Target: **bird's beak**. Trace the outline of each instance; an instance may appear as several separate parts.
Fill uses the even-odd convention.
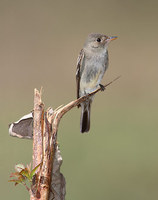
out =
[[[117,36],[114,36],[110,37],[107,39],[109,42],[118,38]]]

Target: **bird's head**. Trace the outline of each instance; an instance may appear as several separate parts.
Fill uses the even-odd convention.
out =
[[[84,48],[89,51],[100,51],[105,50],[106,52],[109,43],[111,43],[109,42],[118,38],[115,36],[110,37],[103,34],[93,33],[91,34],[89,34],[87,40],[85,41]]]

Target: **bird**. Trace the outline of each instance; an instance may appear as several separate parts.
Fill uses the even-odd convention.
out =
[[[101,87],[101,90],[105,90],[103,85],[101,85],[101,81],[104,75],[104,74],[108,67],[109,62],[108,55],[108,46],[111,41],[117,39],[117,36],[114,36],[110,37],[104,34],[94,33],[90,33],[92,34],[89,34],[85,42],[83,47],[80,52],[77,61],[76,77],[77,93],[77,99],[88,94]],[[81,103],[78,107],[81,107],[80,129],[80,133],[88,132],[90,128],[90,118],[91,106],[94,96],[95,95],[92,95],[85,101]]]

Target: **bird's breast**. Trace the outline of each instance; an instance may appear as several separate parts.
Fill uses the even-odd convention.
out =
[[[108,64],[108,58],[107,61],[107,65],[106,62],[106,57],[104,56],[95,56],[88,59],[85,59],[84,65],[83,67],[84,69],[81,76],[80,85],[80,91],[82,92],[89,93],[96,89],[100,83],[101,81]]]

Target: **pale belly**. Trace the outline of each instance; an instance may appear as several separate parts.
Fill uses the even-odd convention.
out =
[[[80,96],[82,96],[86,94],[87,93],[93,92],[95,90],[99,87],[99,83],[100,84],[104,74],[108,66],[108,54],[103,54],[95,56],[94,56],[89,59],[84,60],[84,64],[82,74],[81,72],[80,87]]]
[[[97,89],[98,88],[104,73],[103,70],[99,69],[99,71],[98,69],[96,73],[96,70],[94,74],[93,72],[89,77],[89,74],[86,74],[81,77],[80,84],[80,91],[82,94],[83,95],[87,93],[89,93]]]

